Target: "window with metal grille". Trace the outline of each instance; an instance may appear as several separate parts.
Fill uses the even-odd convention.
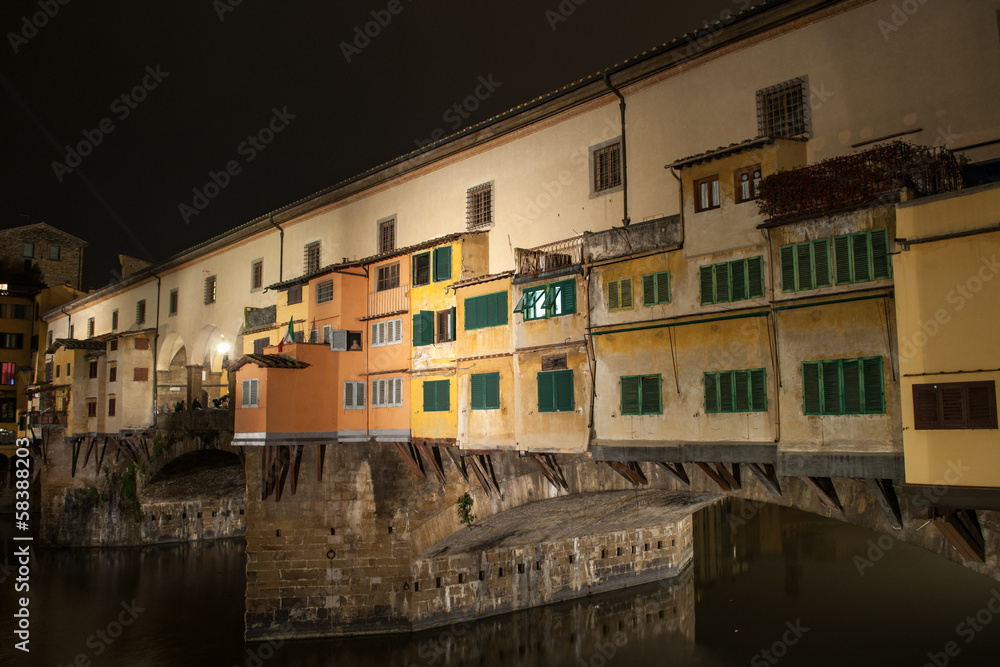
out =
[[[394,251],[396,248],[396,221],[394,217],[378,222],[378,233],[377,252],[380,254]]]
[[[317,329],[311,329],[309,334],[309,338],[308,343],[315,344],[319,342],[319,333]]]
[[[497,371],[493,373],[470,374],[470,404],[472,410],[494,410],[500,408],[499,385],[500,375]]]
[[[493,182],[489,182],[467,189],[467,230],[473,230],[491,226],[494,220],[493,213],[494,207]]]
[[[361,410],[365,408],[366,392],[366,385],[364,381],[348,381],[344,383],[344,409],[349,410]]]
[[[425,380],[423,383],[423,411],[426,412],[450,411],[450,380]]]
[[[835,276],[837,285],[865,282],[891,277],[891,267],[889,252],[888,230],[884,228],[838,236],[833,238]]]
[[[756,92],[758,123],[758,136],[789,138],[810,136],[809,89],[807,77],[799,77]]]
[[[592,165],[593,181],[592,186],[595,193],[616,188],[622,185],[621,142],[617,140],[612,143],[592,149]]]
[[[642,276],[643,306],[650,306],[668,303],[671,301],[670,284],[670,275],[669,271],[665,271],[652,274],[647,274]]]
[[[718,208],[721,206],[721,194],[718,174],[710,177],[697,180],[694,185],[695,195],[695,212],[701,212],[707,210]]]
[[[562,315],[575,313],[575,294],[576,284],[574,279],[526,288],[513,312],[520,312],[525,321],[548,318]]]
[[[507,303],[507,292],[499,292],[480,296],[467,298],[464,303],[465,319],[465,329],[469,330],[494,326],[504,325],[508,324]]]
[[[882,365],[882,357],[868,357],[855,359],[802,362],[803,414],[810,415],[884,414],[885,410]]]
[[[59,261],[61,256],[61,250],[60,246],[56,245],[49,245],[49,261]]]
[[[138,301],[136,305],[136,323],[141,325],[145,323],[146,317],[146,303],[145,299]]]
[[[213,276],[205,277],[204,290],[204,302],[206,305],[215,303],[217,298],[217,276]]]
[[[291,305],[298,304],[302,302],[302,285],[291,287],[287,290],[287,305]]]
[[[86,403],[87,405],[87,413],[88,417],[97,417],[97,404],[96,399],[87,399]]]
[[[402,318],[395,319],[371,323],[370,345],[373,347],[398,344],[402,343]]]
[[[173,316],[177,314],[178,310],[178,306],[179,292],[178,288],[176,288],[171,290],[169,294],[168,307],[168,315]]]
[[[250,379],[244,379],[241,384],[241,408],[259,408],[259,378],[252,378]]]
[[[622,415],[639,415],[662,414],[661,375],[644,375],[642,376],[621,376],[620,381],[620,410]]]
[[[705,413],[767,412],[766,387],[766,369],[752,369],[703,373]]]
[[[330,279],[319,282],[316,286],[316,304],[331,301],[333,298],[333,280]]]
[[[252,262],[251,267],[251,290],[262,289],[263,283],[263,259],[259,259]]]
[[[92,317],[87,319],[87,338],[93,338],[95,331],[95,318]]]
[[[758,199],[760,183],[762,179],[761,165],[754,165],[746,168],[739,169],[734,172],[734,177],[735,197],[736,203],[742,203]]]
[[[396,407],[402,407],[403,403],[402,391],[403,393],[402,378],[387,378],[389,379],[371,380],[371,401],[370,403],[373,408]]]
[[[333,330],[332,325],[323,325],[322,332],[322,343],[329,345],[331,341],[332,332]]]
[[[399,262],[382,266],[377,268],[377,276],[376,291],[379,292],[399,287]]]
[[[615,280],[609,280],[607,283],[607,302],[609,311],[621,310],[625,310],[633,308],[633,303],[632,278],[623,278]]]
[[[116,416],[116,396],[112,396],[108,398],[108,416],[112,417]]]
[[[919,384],[913,386],[914,428],[919,430],[944,429],[998,429],[996,394],[994,381],[979,381],[977,382],[966,382]]]
[[[320,266],[320,250],[321,248],[320,241],[314,241],[304,246],[304,273],[309,274],[319,270]]]
[[[561,371],[541,372],[537,373],[538,401],[538,412],[574,411],[574,403],[573,370],[562,370]]]
[[[764,289],[763,256],[757,256],[745,259],[703,266],[700,269],[701,305],[707,305],[732,302],[763,297]]]
[[[832,285],[830,270],[829,239],[820,239],[810,242],[787,245],[780,248],[782,292],[788,292],[808,290]]]
[[[413,286],[420,286],[429,284],[431,281],[431,252],[424,252],[413,256],[412,281]]]
[[[112,318],[111,327],[112,331],[116,331],[118,327],[118,313],[119,313],[118,309],[114,309],[112,313]]]
[[[91,360],[89,363],[88,374],[89,378],[96,379],[98,376],[98,364],[97,360]]]
[[[149,369],[142,367],[134,368],[134,372],[133,381],[138,382],[143,382],[148,381]]]

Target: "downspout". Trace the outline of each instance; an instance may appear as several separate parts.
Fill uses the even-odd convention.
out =
[[[781,439],[781,424],[780,420],[781,410],[780,402],[782,385],[781,378],[781,369],[778,348],[778,325],[776,314],[774,293],[775,289],[773,267],[773,248],[769,230],[762,230],[767,242],[767,265],[772,272],[770,283],[770,295],[769,302],[770,318],[769,346],[772,350],[772,361],[775,371],[775,435],[774,442],[779,443]]]
[[[71,314],[66,311],[66,307],[62,306],[60,309],[63,314],[67,316],[68,319],[67,324],[67,338],[71,338],[70,331],[71,333],[72,323]]]
[[[279,282],[283,281],[283,247],[284,231],[278,224],[273,221],[273,212],[269,217],[269,223],[279,230]]]
[[[153,420],[152,428],[155,430],[156,426],[156,422],[158,399],[158,377],[157,373],[158,357],[158,347],[160,308],[161,278],[151,273],[156,278],[157,282],[156,315],[155,326],[156,327],[153,338],[153,362],[152,366],[153,374],[153,390],[152,394]]]
[[[619,99],[621,131],[621,151],[622,173],[623,197],[623,226],[629,226],[630,222],[628,211],[627,159],[626,124],[625,116],[626,108],[626,103],[624,98],[620,91],[611,84],[610,77],[610,73],[607,73],[604,80],[606,85]]]

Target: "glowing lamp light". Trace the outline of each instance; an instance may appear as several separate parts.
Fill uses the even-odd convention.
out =
[[[220,341],[217,345],[217,351],[219,354],[224,356],[228,354],[230,347],[229,343],[225,340],[223,334]]]

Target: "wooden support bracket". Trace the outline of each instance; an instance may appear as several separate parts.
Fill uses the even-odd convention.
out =
[[[108,443],[109,438],[105,437],[97,463],[97,473],[99,474],[101,469]]]
[[[459,451],[457,447],[447,446],[445,448],[455,467],[466,484],[470,483],[469,476],[464,457],[457,453]]]
[[[299,444],[295,446],[293,459],[291,465],[291,477],[290,490],[292,495],[295,495],[297,487],[299,471],[302,457],[303,445]]]
[[[719,462],[715,464],[715,466],[717,471],[727,482],[734,490],[741,490],[741,480],[740,463],[733,463],[731,470],[726,467],[725,463]]]
[[[933,523],[955,548],[966,561],[985,563],[985,541],[979,521],[975,510],[954,510],[933,508],[931,516]]]
[[[824,506],[843,513],[843,508],[840,501],[832,479],[828,477],[811,477],[808,476],[801,478],[817,495]]]
[[[419,455],[411,443],[393,442],[394,447],[410,470],[421,479],[426,479],[421,460]]]
[[[496,497],[502,500],[503,496],[496,478],[490,454],[483,454],[481,455],[471,455],[466,457],[474,473],[489,497]]]
[[[869,488],[894,529],[902,529],[903,521],[899,502],[891,479],[885,479],[867,478],[866,482]]]
[[[709,463],[701,462],[695,462],[697,466],[703,470],[709,477],[719,485],[722,490],[727,491],[735,490],[734,488],[727,479],[723,477],[720,473],[713,469]],[[730,479],[733,475],[729,475]]]
[[[625,462],[621,461],[602,461],[619,474],[636,486],[644,485],[648,485],[648,480],[643,472],[639,463],[632,461]]]
[[[72,450],[71,473],[71,478],[76,476],[75,475],[80,448],[82,444],[83,438],[76,438],[71,443]]]
[[[684,466],[684,464],[679,462],[673,463],[658,461],[656,463],[668,476],[685,486],[690,487],[690,479]]]
[[[317,454],[316,458],[317,466],[317,482],[322,482],[323,470],[325,458],[326,444],[319,444],[317,450]]]
[[[96,437],[88,437],[88,444],[86,450],[85,459],[82,468],[86,468],[89,462],[91,454],[95,449],[96,445]]]
[[[564,477],[560,467],[553,454],[541,454],[530,452],[525,454],[525,458],[529,459],[542,473],[553,487],[557,490],[568,490],[568,485]]]
[[[421,443],[417,443],[414,448],[416,455],[428,463],[432,471],[442,485],[446,484],[446,479],[444,473],[439,451],[437,446],[428,445]]]
[[[760,464],[758,463],[747,463],[746,466],[760,482],[769,492],[773,497],[780,498],[782,493],[774,465],[769,463]]]
[[[275,501],[280,503],[284,485],[290,466],[290,448],[286,444],[278,447],[277,457],[275,461],[276,475],[276,494]]]

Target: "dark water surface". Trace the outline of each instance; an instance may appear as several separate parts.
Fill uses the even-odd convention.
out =
[[[837,521],[786,508],[749,505],[730,499],[695,515],[695,559],[679,578],[533,610],[406,636],[336,640],[243,643],[244,543],[237,541],[149,548],[38,551],[32,562],[30,601],[32,632],[30,656],[13,649],[14,572],[1,572],[0,665],[59,665],[313,667],[330,665],[418,667],[668,665],[907,665],[1000,666],[1000,583],[921,550]],[[10,556],[9,515],[2,515],[3,543]]]

